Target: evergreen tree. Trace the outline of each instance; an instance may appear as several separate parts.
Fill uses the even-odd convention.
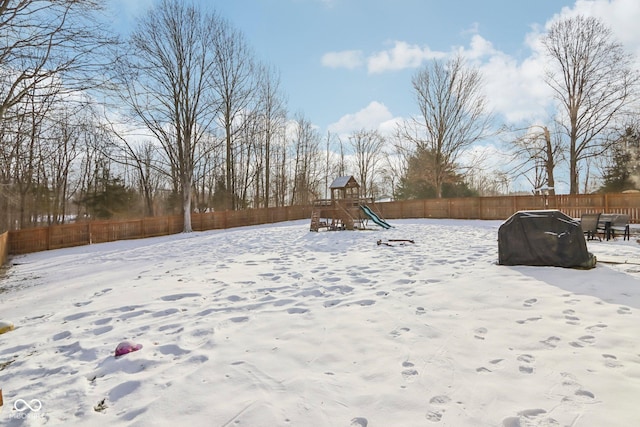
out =
[[[606,168],[603,177],[604,183],[599,192],[621,192],[627,190],[633,190],[640,189],[640,138],[637,131],[633,127],[628,127],[613,147],[610,163]]]
[[[431,166],[433,163],[434,152],[426,147],[419,147],[413,155],[408,158],[406,175],[402,177],[396,192],[397,199],[417,199],[438,198],[438,192],[432,176],[433,175]],[[470,197],[477,196],[477,192],[469,188],[462,175],[457,172],[455,165],[449,164],[446,169],[442,183],[441,190],[441,196],[446,198],[459,197]]]
[[[121,179],[117,177],[113,178],[107,172],[106,176],[96,179],[96,186],[80,201],[85,207],[90,217],[96,219],[107,219],[125,214],[129,211],[132,201],[136,199],[135,192],[126,188]]]

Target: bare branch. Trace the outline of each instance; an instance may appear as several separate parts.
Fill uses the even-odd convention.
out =
[[[606,137],[607,132],[625,113],[634,98],[634,93],[639,81],[639,75],[632,67],[632,57],[624,51],[621,44],[613,39],[611,30],[598,19],[591,17],[578,16],[559,21],[552,26],[543,40],[547,53],[554,63],[554,68],[547,70],[547,83],[552,89],[561,107],[562,118],[560,122],[569,141],[570,185],[570,194],[575,194],[579,191],[578,182],[578,166],[580,162],[594,156],[599,156],[611,146],[611,140]]]

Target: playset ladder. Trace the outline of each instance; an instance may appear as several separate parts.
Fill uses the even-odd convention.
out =
[[[312,212],[311,216],[311,220],[310,231],[318,231],[320,226],[320,211],[317,209],[313,209]]]

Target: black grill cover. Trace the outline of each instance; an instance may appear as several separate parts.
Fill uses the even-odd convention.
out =
[[[586,242],[579,222],[557,210],[538,210],[534,211],[521,211],[514,214],[501,225],[498,232],[499,256],[499,265],[556,266],[562,267],[591,268],[595,267],[596,261],[595,257],[587,251]]]

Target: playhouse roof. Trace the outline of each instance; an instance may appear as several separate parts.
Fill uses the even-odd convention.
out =
[[[332,183],[330,186],[331,189],[334,189],[350,187],[359,187],[359,185],[353,176],[340,176],[342,177],[337,177]]]

